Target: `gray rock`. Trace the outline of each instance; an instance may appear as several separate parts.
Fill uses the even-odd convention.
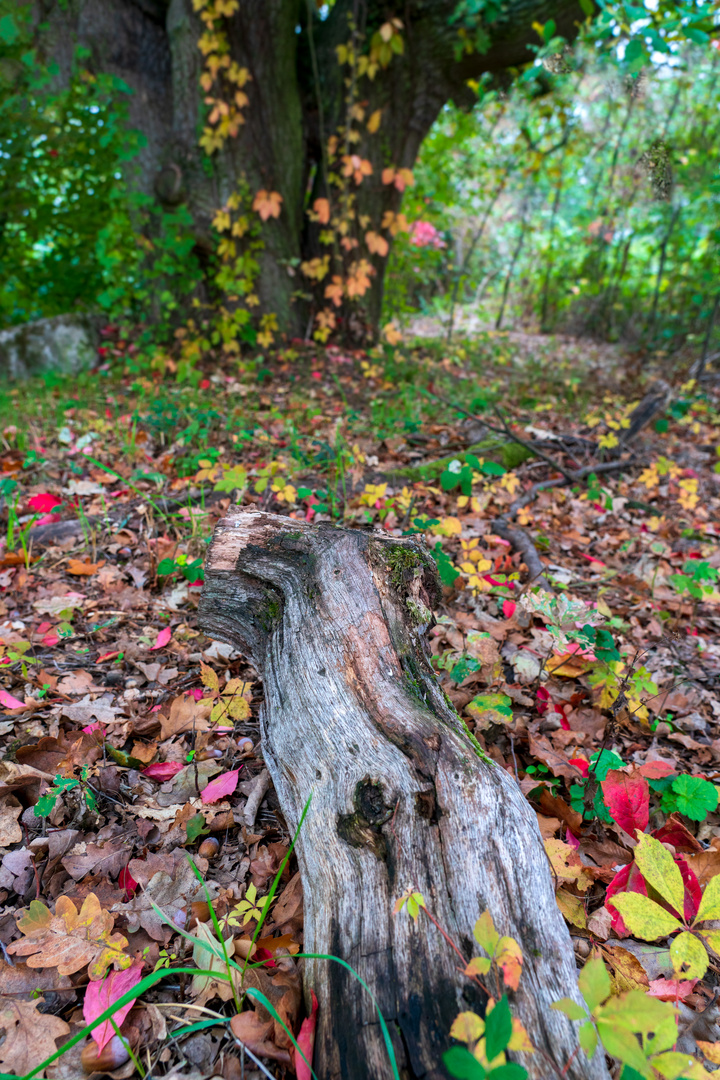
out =
[[[66,374],[73,374],[92,366],[96,362],[99,337],[97,319],[87,315],[67,314],[19,325],[0,331],[0,378],[24,378],[50,371]]]

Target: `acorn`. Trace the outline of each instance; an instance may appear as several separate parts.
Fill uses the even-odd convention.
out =
[[[217,854],[220,844],[216,837],[208,837],[202,841],[198,849],[198,853],[201,857],[211,859]]]
[[[100,1051],[96,1042],[92,1038],[82,1051],[81,1060],[83,1070],[88,1074],[96,1072],[109,1072],[118,1068],[127,1062],[130,1056],[123,1039],[119,1035],[115,1035]]]

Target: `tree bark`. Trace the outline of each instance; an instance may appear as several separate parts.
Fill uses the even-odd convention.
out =
[[[469,959],[473,952],[473,926],[482,912],[489,908],[499,932],[517,938],[526,961],[518,992],[510,995],[514,1013],[521,1018],[538,1052],[520,1057],[533,1078],[555,1076],[572,1059],[566,1075],[571,1080],[598,1080],[607,1076],[602,1054],[589,1063],[577,1046],[576,1026],[549,1005],[563,995],[578,999],[573,948],[557,905],[535,814],[506,770],[483,758],[437,684],[423,645],[439,590],[433,561],[420,541],[303,522],[257,511],[237,509],[218,524],[207,559],[199,621],[206,632],[243,650],[261,673],[266,694],[261,710],[263,753],[289,827],[294,829],[310,799],[297,850],[305,897],[305,952],[335,955],[348,962],[372,989],[390,1029],[401,1077],[441,1079],[451,1024],[459,1011],[484,1007],[471,983],[458,972],[458,958],[423,914],[416,926],[406,913],[392,916],[393,901],[410,885],[422,893],[429,909]],[[340,964],[317,959],[306,963],[306,987],[315,989],[320,1005],[314,1065],[320,1080],[384,1080],[392,1075],[376,1016],[367,993]]]
[[[305,330],[309,308],[301,294],[309,288],[296,269],[301,261],[318,254],[317,231],[308,227],[304,217],[310,182],[314,197],[323,191],[321,130],[327,139],[344,120],[345,87],[335,48],[349,38],[348,17],[353,15],[367,41],[382,23],[395,16],[403,21],[404,52],[362,86],[367,112],[383,109],[381,131],[351,149],[373,163],[373,174],[358,189],[358,215],[366,215],[377,230],[386,210],[398,211],[403,194],[381,182],[383,167],[412,168],[423,140],[446,100],[469,105],[475,98],[467,83],[487,72],[498,76],[534,59],[528,44],[538,40],[533,24],[554,18],[557,32],[571,39],[584,16],[578,0],[510,0],[486,28],[490,46],[484,51],[457,55],[456,0],[413,0],[380,4],[379,0],[337,0],[325,21],[314,10],[308,23],[307,0],[240,0],[238,11],[226,20],[233,59],[251,72],[245,122],[234,139],[208,161],[198,146],[204,108],[198,82],[203,60],[196,44],[204,27],[189,0],[35,0],[45,56],[67,77],[76,43],[90,49],[90,67],[117,75],[131,88],[130,121],[147,137],[147,144],[139,156],[138,187],[172,206],[186,200],[195,222],[200,248],[209,247],[211,218],[245,176],[253,193],[261,188],[278,191],[284,196],[281,217],[265,223],[258,290],[262,310],[276,313],[283,329],[296,333]],[[371,289],[356,306],[369,324],[378,325],[387,259],[365,253],[376,269]],[[311,36],[318,65],[312,64]]]

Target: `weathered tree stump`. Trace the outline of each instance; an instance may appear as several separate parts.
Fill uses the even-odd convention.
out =
[[[553,1077],[576,1054],[566,1075],[573,1080],[599,1080],[607,1075],[602,1053],[590,1063],[577,1047],[576,1026],[549,1005],[563,995],[579,999],[571,940],[558,909],[535,815],[509,773],[479,756],[460,719],[437,684],[423,645],[438,587],[434,563],[420,541],[308,523],[253,510],[234,510],[217,526],[207,560],[199,621],[206,632],[243,650],[263,677],[265,696],[261,717],[264,756],[290,829],[296,826],[309,796],[313,795],[297,846],[305,899],[305,951],[338,955],[352,965],[373,990],[390,1029],[402,1077],[439,1079],[446,1075],[440,1059],[458,1011],[483,1008],[469,981],[458,973],[458,958],[422,913],[417,927],[408,915],[392,916],[393,901],[411,884],[423,894],[430,910],[469,957],[477,954],[472,929],[482,911],[489,908],[499,932],[518,939],[526,962],[519,987],[510,1002],[540,1052],[521,1058],[532,1077]],[[320,1001],[314,1065],[320,1080],[380,1080],[391,1076],[377,1016],[367,994],[340,964],[308,960],[305,979]]]

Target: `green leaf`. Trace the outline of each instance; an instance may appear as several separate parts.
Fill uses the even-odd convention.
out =
[[[562,1012],[572,1020],[583,1020],[587,1019],[587,1012],[584,1008],[571,998],[565,997],[551,1004],[552,1009]]]
[[[506,1048],[512,1035],[512,1020],[507,995],[503,995],[492,1010],[486,1013],[485,1019],[486,1025],[486,1054],[488,1061],[491,1061]]]
[[[695,924],[705,920],[713,920],[720,919],[720,875],[716,875],[710,879],[704,891],[695,921]]]
[[[604,748],[601,752],[596,753],[591,756],[591,772],[598,781],[606,779],[607,773],[611,770],[615,770],[625,765],[624,761],[615,753]]]
[[[684,900],[685,890],[680,870],[671,854],[660,841],[646,834],[640,834],[635,852],[635,861],[647,883],[682,916],[684,909]]]
[[[666,937],[674,931],[682,928],[681,923],[672,915],[649,898],[637,893],[623,893],[612,896],[612,902],[622,916],[628,928],[633,935],[647,941],[652,941],[662,937]]]
[[[688,775],[680,775],[673,780],[672,788],[677,798],[677,808],[679,812],[693,821],[703,821],[709,812],[714,812],[718,804],[718,789],[710,782],[702,778]]]
[[[670,955],[675,973],[678,978],[690,979],[695,978],[702,979],[708,967],[708,955],[702,944],[696,936],[688,932],[683,932],[672,941],[670,948]]]
[[[188,842],[192,843],[200,836],[209,834],[210,830],[206,828],[206,822],[204,817],[201,813],[197,813],[186,822],[186,830]]]
[[[598,1039],[596,1028],[592,1022],[588,1021],[579,1028],[578,1038],[580,1045],[587,1057],[591,1060],[596,1050]]]
[[[587,961],[581,972],[578,981],[579,988],[588,1007],[591,1012],[611,995],[611,982],[603,961],[600,957]]]
[[[176,569],[176,565],[174,560],[169,558],[164,558],[159,564],[156,572],[157,576],[166,576],[174,573]]]
[[[631,1032],[610,1022],[599,1020],[597,1026],[597,1032],[605,1050],[624,1064],[632,1066],[644,1077],[650,1078],[652,1074],[646,1061],[640,1045],[635,1035]]]
[[[450,1075],[461,1080],[483,1080],[487,1075],[486,1071],[482,1066],[465,1047],[453,1046],[443,1054],[443,1062]]]
[[[497,463],[492,461],[487,461],[482,463],[481,470],[485,475],[504,476],[507,470]]]
[[[528,1074],[526,1069],[517,1063],[510,1062],[491,1070],[487,1075],[495,1080],[527,1080]]]

